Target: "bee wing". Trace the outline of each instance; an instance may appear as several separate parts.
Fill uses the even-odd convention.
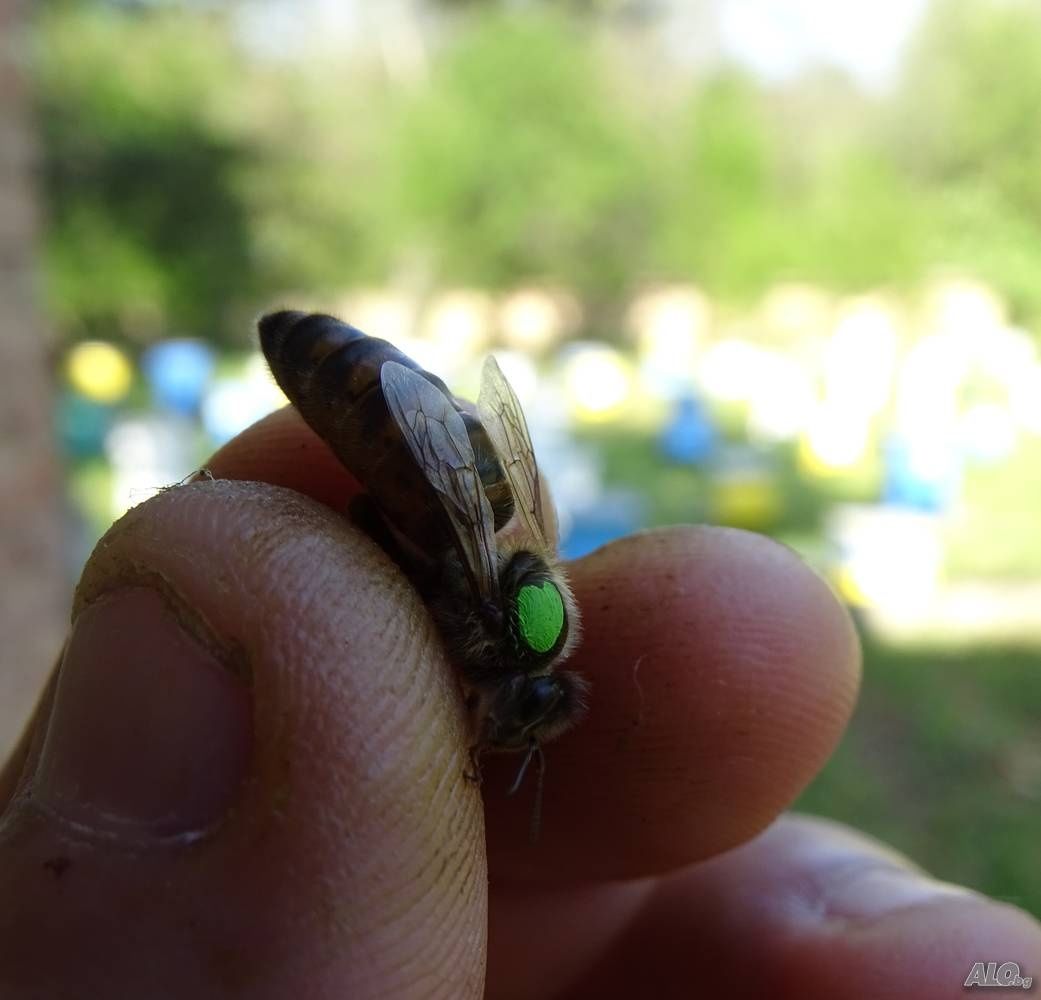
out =
[[[476,467],[474,453],[462,419],[445,394],[416,372],[396,362],[385,362],[380,371],[381,385],[390,413],[427,481],[437,494],[450,523],[474,593],[481,599],[496,602],[498,598],[497,560],[493,531],[494,517]]]
[[[515,505],[532,537],[547,546],[555,546],[555,539],[547,539],[542,506],[542,495],[534,452],[523,411],[514,391],[506,379],[494,357],[489,356],[484,363],[481,387],[477,404],[478,414],[503,466],[504,471],[514,495]]]

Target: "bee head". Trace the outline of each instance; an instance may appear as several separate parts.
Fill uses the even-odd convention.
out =
[[[533,742],[542,743],[553,739],[578,720],[584,709],[584,696],[587,689],[586,682],[576,674],[567,671],[535,676],[518,674],[499,687],[487,709],[480,742],[495,750],[520,750],[528,748]]]

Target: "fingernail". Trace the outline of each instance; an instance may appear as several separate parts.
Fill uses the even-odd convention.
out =
[[[251,745],[251,700],[247,684],[186,629],[165,596],[142,586],[111,593],[85,608],[77,617],[64,656],[40,760],[28,792],[35,803],[83,831],[134,841],[161,839],[203,833],[220,820],[233,803],[246,772]]]
[[[972,894],[961,887],[935,880],[914,870],[897,867],[884,862],[867,862],[844,872],[832,873],[823,893],[827,916],[856,920],[880,918],[898,910],[931,903],[943,898],[959,897],[963,898]]]

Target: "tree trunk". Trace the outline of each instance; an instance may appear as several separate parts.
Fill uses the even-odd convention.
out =
[[[47,347],[35,300],[35,239],[38,223],[32,177],[34,150],[27,83],[20,59],[26,47],[18,42],[28,4],[15,0],[0,0],[0,764],[16,739],[58,653],[64,629],[68,589],[62,564],[58,466],[52,432],[53,389],[47,370]]]

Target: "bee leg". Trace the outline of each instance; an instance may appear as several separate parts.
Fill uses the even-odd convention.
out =
[[[376,505],[368,494],[359,493],[350,500],[347,507],[347,514],[350,520],[383,548],[392,541],[389,530],[382,518]]]
[[[210,469],[203,467],[186,476],[177,482],[168,486],[158,487],[157,490],[161,493],[186,485],[201,481],[216,481]]]
[[[475,784],[480,786],[483,780],[480,758],[484,748],[481,744],[475,744],[469,748],[469,753],[472,770],[471,772],[464,772],[464,777]]]
[[[352,523],[377,544],[409,579],[424,600],[429,600],[440,579],[437,573],[438,564],[430,560],[420,558],[420,554],[408,549],[395,534],[382,514],[378,505],[368,494],[362,493],[357,495],[348,503],[347,514]]]
[[[377,505],[368,494],[362,493],[352,498],[348,505],[347,513],[352,522],[387,553],[390,558],[405,572],[409,572],[409,563],[400,545],[390,530]]]

